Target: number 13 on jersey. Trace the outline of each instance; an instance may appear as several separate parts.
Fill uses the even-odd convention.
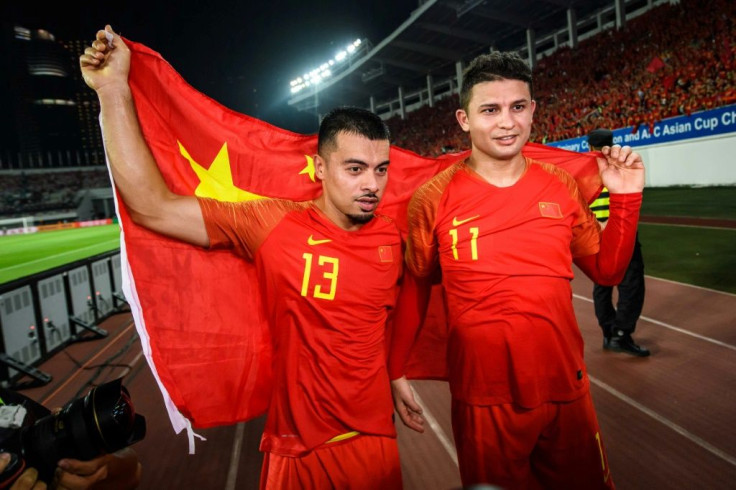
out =
[[[339,259],[332,257],[319,255],[317,258],[317,264],[320,269],[316,273],[321,272],[321,277],[330,282],[328,292],[324,292],[323,288],[323,284],[316,284],[312,290],[312,295],[316,298],[330,300],[334,300],[335,295],[339,269]],[[314,258],[312,253],[304,253],[303,257],[305,261],[305,265],[301,290],[301,296],[306,297],[310,295],[310,280],[312,273]]]

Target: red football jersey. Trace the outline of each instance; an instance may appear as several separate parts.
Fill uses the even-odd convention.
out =
[[[406,254],[407,267],[420,277],[428,276],[439,261],[446,296],[450,334],[448,349],[448,370],[453,397],[472,404],[514,403],[526,407],[535,407],[544,402],[572,400],[582,395],[589,386],[583,359],[583,342],[574,314],[571,298],[572,258],[595,254],[599,251],[600,229],[571,176],[556,166],[527,159],[525,174],[511,187],[495,187],[462,162],[454,165],[421,187],[412,198],[409,209],[409,235]]]
[[[274,199],[233,203],[199,199],[212,248],[232,248],[237,254],[254,261],[269,320],[274,350],[274,389],[260,450],[288,456],[300,456],[336,436],[350,431],[396,437],[392,420],[393,408],[386,365],[385,331],[388,314],[395,305],[402,265],[401,237],[396,225],[388,218],[379,215],[356,231],[345,231],[334,224],[311,202],[294,202]]]

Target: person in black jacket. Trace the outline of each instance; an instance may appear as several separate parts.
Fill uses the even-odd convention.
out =
[[[596,317],[603,332],[603,349],[615,352],[621,352],[640,357],[645,357],[651,355],[649,350],[635,343],[632,336],[643,307],[645,292],[644,263],[637,232],[633,255],[623,279],[617,286],[618,298],[615,308],[613,302],[613,286],[602,286],[594,283],[593,292],[593,298]],[[588,136],[588,143],[591,151],[599,151],[603,146],[613,146],[613,134],[611,130],[605,129],[597,129],[590,132]],[[605,188],[591,206],[592,211],[603,228],[608,218],[609,206],[608,190]]]

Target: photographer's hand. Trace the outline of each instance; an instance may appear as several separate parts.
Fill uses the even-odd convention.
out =
[[[59,462],[54,481],[54,488],[61,490],[127,490],[137,488],[140,478],[141,467],[135,452],[129,448],[125,448],[112,454],[104,455],[94,459],[86,461],[71,459],[63,459]]]
[[[47,485],[38,479],[38,471],[34,468],[26,468],[8,490],[47,490]],[[12,456],[8,453],[0,453],[0,473],[3,472],[11,461]]]

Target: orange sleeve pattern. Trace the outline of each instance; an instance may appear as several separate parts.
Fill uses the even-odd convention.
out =
[[[443,193],[457,171],[464,167],[464,162],[460,162],[449,167],[421,186],[413,195],[408,206],[408,226],[409,230],[405,255],[406,265],[413,274],[421,278],[428,277],[438,264],[437,242],[434,231],[438,207]]]
[[[231,249],[239,255],[249,260],[253,260],[254,254],[269,234],[288,212],[306,209],[312,202],[296,202],[278,199],[268,199],[239,202],[224,202],[206,198],[198,198],[204,219],[210,243],[210,249]]]

